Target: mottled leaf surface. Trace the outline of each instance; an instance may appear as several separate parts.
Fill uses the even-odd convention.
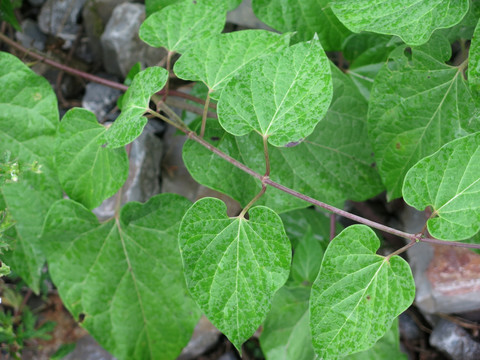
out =
[[[55,161],[60,182],[64,190],[71,199],[79,202],[89,209],[99,206],[103,200],[115,194],[127,179],[129,166],[126,152],[124,148],[110,149],[102,146],[105,142],[105,136],[106,128],[99,124],[94,114],[89,111],[77,108],[68,111],[63,118],[59,128],[59,133],[55,150]]]
[[[148,16],[155,12],[160,10],[169,5],[170,5],[184,1],[182,0],[145,0],[146,14]],[[234,9],[239,6],[242,0],[210,0],[210,2],[217,1],[218,5],[225,6],[225,10],[229,11]]]
[[[225,23],[226,13],[223,7],[213,0],[205,0],[199,1],[189,0],[185,0],[163,8],[149,16],[141,25],[139,31],[139,38],[153,47],[164,47],[170,51],[182,53],[198,41],[208,38],[222,31]]]
[[[405,0],[401,1],[379,0],[334,0],[331,5],[334,13],[347,28],[354,32],[369,31],[383,34],[396,35],[410,45],[419,45],[427,42],[434,30],[442,28],[448,28],[460,22],[467,12],[469,7],[469,0]]]
[[[472,90],[479,92],[480,90],[480,23],[479,21],[475,29],[474,36],[471,43],[469,53],[468,73],[469,79],[469,84]]]
[[[251,5],[256,16],[265,23],[275,29],[281,32],[296,32],[294,40],[301,41],[310,40],[316,33],[325,51],[338,51],[345,37],[349,35],[350,31],[337,19],[330,8],[328,0],[253,0]]]
[[[381,243],[371,228],[361,225],[354,225],[349,227],[332,240],[324,255],[319,274],[313,285],[310,300],[310,324],[315,352],[323,359],[335,359],[368,349],[374,345],[390,328],[394,319],[414,302],[415,286],[409,264],[397,255],[389,259],[375,254]]]
[[[168,78],[168,72],[164,68],[158,67],[151,67],[135,75],[131,85],[125,94],[122,100],[122,111],[120,115],[106,133],[105,138],[107,142],[107,147],[112,148],[123,146],[131,142],[141,135],[142,131],[148,120],[143,115],[149,108],[149,103],[151,96],[163,88]]]
[[[94,214],[81,205],[70,200],[61,200],[52,207],[47,217],[42,238],[46,245],[50,273],[64,303],[75,318],[83,318],[82,324],[99,343],[119,359],[176,359],[182,349],[188,342],[200,315],[197,307],[187,293],[184,281],[177,239],[181,218],[190,205],[188,200],[173,194],[161,194],[152,198],[145,204],[129,203],[124,206],[118,219],[99,224]]]
[[[311,335],[309,325],[309,303],[310,287],[282,287],[276,294],[273,300],[272,308],[265,321],[260,339],[261,348],[267,360],[314,360],[316,356],[313,349]]]
[[[175,74],[179,77],[186,80],[202,81],[209,89],[213,98],[218,98],[220,91],[224,88],[226,84],[242,67],[260,57],[284,49],[289,46],[290,34],[283,36],[264,30],[246,30],[236,32],[217,35],[195,43],[185,52],[175,64],[174,69]]]
[[[480,132],[449,142],[434,154],[423,159],[413,166],[407,174],[403,188],[403,195],[406,202],[410,205],[420,210],[424,210],[427,206],[431,206],[433,213],[427,224],[429,232],[433,237],[444,240],[462,240],[474,236],[480,229]]]
[[[35,162],[39,164],[41,173],[23,171],[17,182],[7,183],[0,188],[0,196],[3,196],[5,204],[16,223],[16,232],[17,236],[11,244],[11,251],[4,254],[5,260],[14,271],[21,276],[34,291],[38,292],[41,267],[45,261],[38,238],[47,211],[51,204],[61,197],[62,193],[56,177],[53,163],[54,143],[59,120],[56,97],[47,80],[37,75],[13,55],[0,52],[0,118],[0,157],[9,152],[12,161],[16,161],[21,169]]]
[[[449,141],[480,129],[478,101],[473,97],[463,76],[463,67],[452,67],[443,63],[450,58],[450,45],[445,39],[435,38],[423,47],[410,49],[401,47],[392,52],[389,62],[381,69],[376,78],[372,89],[368,115],[368,129],[373,145],[378,168],[383,181],[387,189],[389,199],[400,197],[403,180],[409,168],[422,158],[431,154]]]
[[[237,136],[242,136],[254,131],[268,138],[269,143],[275,146],[284,146],[291,142],[299,141],[309,135],[325,114],[331,101],[332,93],[332,82],[329,62],[318,40],[313,40],[308,43],[300,43],[279,52],[260,58],[244,67],[237,75],[230,80],[220,96],[218,107],[218,114],[220,123],[227,132]]]
[[[187,212],[182,221],[179,234],[180,251],[182,255],[187,286],[194,299],[212,323],[231,340],[237,349],[241,349],[242,343],[252,336],[265,318],[270,308],[274,294],[287,280],[291,259],[291,248],[280,218],[274,211],[260,205],[249,210],[249,220],[243,218],[227,218],[225,204],[220,200],[212,198],[203,198],[195,203]]]
[[[374,160],[367,134],[366,123],[367,103],[350,79],[333,67],[334,87],[334,97],[327,115],[317,126],[313,134],[295,146],[284,148],[269,147],[271,166],[271,179],[303,193],[341,207],[346,199],[362,201],[382,191],[383,187],[375,166]],[[204,185],[227,194],[245,205],[261,190],[261,183],[191,140],[186,142],[183,152],[183,158],[188,170],[197,181]],[[260,173],[264,173],[265,169],[262,139],[255,133],[242,137],[234,137],[224,132],[215,120],[210,120],[207,125],[206,140],[223,151]],[[280,212],[308,206],[308,204],[273,188],[269,188],[258,202]]]

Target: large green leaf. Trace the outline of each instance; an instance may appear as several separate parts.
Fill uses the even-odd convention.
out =
[[[220,96],[218,107],[219,121],[226,131],[237,136],[242,136],[254,131],[267,138],[273,146],[285,146],[291,142],[300,141],[311,133],[326,113],[332,97],[332,85],[330,67],[328,60],[318,40],[313,40],[308,43],[300,43],[279,52],[260,58],[253,62],[248,64],[234,77],[230,80]]]
[[[148,16],[155,12],[160,10],[167,6],[184,1],[182,0],[145,0],[146,14]],[[241,0],[217,0],[220,5],[225,6],[226,11],[232,10],[237,7],[241,2]]]
[[[180,196],[172,194],[161,194],[151,198],[146,204],[134,203],[125,204],[118,218],[99,225],[95,215],[81,205],[70,200],[61,200],[52,207],[45,222],[43,240],[46,244],[50,273],[64,303],[75,318],[81,319],[82,324],[103,347],[120,359],[175,359],[188,341],[199,318],[199,311],[187,293],[184,280],[177,239],[180,220],[191,203]]]
[[[209,320],[232,341],[236,348],[240,350],[242,343],[252,336],[267,315],[274,294],[287,280],[291,259],[291,248],[280,218],[276,213],[265,207],[258,206],[249,210],[249,221],[242,217],[227,218],[225,204],[220,200],[212,198],[205,198],[196,202],[187,212],[182,221],[179,234],[180,247],[188,289]]]
[[[427,206],[431,206],[433,213],[427,224],[430,234],[437,238],[445,240],[462,240],[474,236],[480,229],[480,178],[480,132],[449,142],[434,154],[421,160],[411,168],[407,174],[403,188],[403,195],[406,202],[410,205],[420,210],[424,210]]]
[[[470,86],[474,91],[479,92],[480,90],[480,20],[475,29],[474,36],[472,40],[469,52],[469,61],[468,70],[469,82]]]
[[[334,0],[331,5],[334,13],[347,28],[354,32],[368,31],[399,36],[407,43],[411,45],[419,45],[427,42],[434,30],[441,28],[448,28],[460,22],[467,12],[469,7],[469,0],[405,0],[401,1],[381,0]]]
[[[389,62],[382,68],[376,77],[372,90],[368,116],[368,129],[373,145],[379,171],[387,190],[389,199],[400,197],[404,177],[409,168],[422,158],[431,154],[449,141],[480,129],[478,101],[473,97],[463,76],[463,67],[452,67],[444,63],[450,56],[450,45],[445,39],[435,38],[424,47],[410,49],[401,47],[392,52]]]
[[[264,354],[267,360],[314,360],[316,356],[313,349],[311,335],[309,325],[309,302],[310,288],[302,287],[282,287],[276,294],[273,301],[271,310],[264,324],[262,333],[259,340]]]
[[[102,146],[105,142],[104,136],[106,131],[105,127],[99,124],[94,114],[89,111],[77,108],[67,112],[63,118],[59,130],[59,134],[55,151],[55,161],[60,182],[67,195],[72,199],[81,203],[90,209],[100,205],[103,200],[115,194],[128,177],[128,160],[125,148],[109,149]]]
[[[334,359],[368,349],[374,345],[390,328],[394,319],[414,302],[415,286],[412,274],[408,263],[397,255],[389,259],[376,254],[381,243],[371,228],[361,225],[352,225],[332,240],[324,255],[319,274],[312,288],[310,303],[310,323],[315,351],[323,359]]]
[[[107,147],[112,148],[123,146],[131,142],[141,135],[142,131],[148,120],[143,115],[149,108],[149,103],[151,96],[163,88],[168,78],[168,72],[164,68],[158,67],[151,67],[138,73],[122,99],[122,111],[120,115],[106,133],[105,138],[107,142]]]
[[[460,23],[450,28],[437,30],[436,32],[444,36],[452,43],[455,41],[460,39],[465,40],[470,40],[472,39],[475,28],[480,17],[480,3],[475,0],[469,0],[469,9],[467,13]]]
[[[41,268],[45,260],[41,250],[39,236],[46,213],[51,204],[62,196],[53,165],[53,157],[55,137],[59,120],[56,97],[47,80],[37,75],[13,55],[0,52],[0,121],[0,157],[9,152],[13,161],[19,164],[19,168],[27,168],[29,164],[38,163],[41,172],[23,171],[16,182],[10,182],[0,188],[0,196],[3,196],[5,204],[16,223],[17,238],[11,244],[12,251],[5,254],[5,259],[14,271],[21,276],[34,291],[38,293]]]
[[[223,30],[226,18],[226,12],[223,7],[213,0],[185,0],[166,7],[154,13],[146,19],[140,27],[139,31],[139,35],[142,40],[151,46],[156,47],[164,47],[171,51],[182,53],[198,41],[208,38],[219,33]]]
[[[278,51],[287,47],[289,43],[290,34],[283,36],[264,30],[246,30],[214,36],[194,44],[185,52],[175,64],[174,70],[177,76],[186,80],[202,81],[210,90],[212,97],[217,98],[228,81],[245,65],[262,56]]]
[[[333,66],[334,86],[334,99],[326,116],[317,126],[313,134],[296,146],[285,148],[270,147],[271,179],[296,190],[329,203],[341,206],[346,199],[361,201],[373,196],[383,189],[381,182],[376,170],[366,130],[366,121],[367,103],[349,78]],[[261,183],[191,140],[184,145],[183,157],[188,170],[196,180],[202,184],[227,194],[245,205],[261,190]],[[205,139],[223,151],[260,173],[265,171],[262,139],[255,133],[242,137],[234,137],[224,132],[215,120],[208,121]],[[258,202],[280,212],[307,206],[309,204],[270,187]]]
[[[329,6],[329,0],[253,0],[251,5],[256,16],[265,23],[275,29],[282,32],[287,32],[292,31],[296,32],[295,39],[301,41],[310,40],[316,32],[325,51],[338,51],[345,37],[349,35],[350,31],[336,18]]]

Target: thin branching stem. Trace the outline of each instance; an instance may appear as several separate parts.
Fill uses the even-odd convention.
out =
[[[258,201],[265,192],[266,190],[266,185],[264,184],[262,184],[262,188],[258,194],[244,207],[238,217],[240,218],[244,218],[249,209],[253,206],[256,201]]]
[[[200,136],[202,139],[204,136],[206,126],[206,122],[208,113],[208,108],[210,101],[210,95],[211,91],[209,90],[205,101],[205,105],[203,110],[201,127]]]
[[[270,175],[270,160],[268,148],[268,137],[264,135],[263,138],[264,154],[265,160],[265,164],[266,168],[264,176],[267,177]]]

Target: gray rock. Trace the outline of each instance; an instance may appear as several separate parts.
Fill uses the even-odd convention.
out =
[[[94,339],[94,338],[88,335],[82,338],[78,341],[74,350],[63,358],[62,360],[116,360],[113,356],[101,347]]]
[[[44,0],[28,0],[29,4],[33,6],[40,6],[46,1]]]
[[[92,111],[96,116],[98,121],[103,121],[106,117],[109,112],[115,107],[117,99],[123,93],[119,90],[99,84],[95,83],[87,83],[85,94],[82,100],[82,106],[88,110]]]
[[[419,328],[411,316],[407,313],[402,313],[399,317],[399,331],[401,336],[405,339],[410,341],[418,339],[422,336],[422,334]]]
[[[191,360],[195,359],[199,356],[204,353],[211,348],[217,343],[220,333],[211,323],[205,316],[202,316],[199,322],[195,328],[194,332],[187,346],[183,350],[177,360]]]
[[[480,360],[480,344],[472,339],[466,330],[459,326],[446,320],[442,319],[435,327],[430,337],[430,344],[438,349],[454,360]]]
[[[235,9],[227,13],[227,22],[231,23],[247,28],[255,29],[259,29],[274,30],[262,22],[257,18],[253,12],[252,7],[252,0],[245,0]]]
[[[21,24],[23,32],[16,32],[16,38],[24,47],[28,48],[33,47],[41,51],[44,50],[47,38],[45,34],[41,31],[37,23],[30,19],[25,19]]]
[[[144,202],[160,192],[160,184],[161,162],[163,154],[163,141],[154,134],[155,128],[149,123],[145,128],[141,136],[132,143],[130,153],[130,166],[128,178],[122,190],[122,204],[132,201]],[[93,210],[101,222],[114,216],[116,197],[114,196],[103,202],[101,206]]]
[[[135,63],[140,61],[144,64],[151,65],[161,60],[164,56],[166,50],[158,49],[147,49],[150,47],[141,41],[138,36],[138,31],[141,24],[145,18],[145,8],[143,4],[124,3],[115,7],[112,15],[107,24],[104,32],[101,37],[101,42],[104,66],[107,72],[124,77]],[[149,58],[155,60],[145,60],[147,54]]]
[[[80,28],[77,22],[83,6],[87,0],[47,0],[41,9],[38,19],[38,23],[40,28],[44,33],[53,35],[61,38],[65,41],[64,48],[69,48],[75,39]]]

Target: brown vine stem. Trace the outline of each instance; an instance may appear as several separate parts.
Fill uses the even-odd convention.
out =
[[[82,71],[62,64],[38,53],[35,50],[26,48],[11,39],[4,34],[0,32],[0,41],[1,41],[18,50],[35,59],[72,75],[80,77],[89,81],[97,83],[123,91],[127,91],[128,86],[120,83],[102,78]],[[179,97],[204,105],[205,101],[189,94],[174,90],[169,90],[169,96]],[[216,105],[210,102],[209,107],[215,109],[216,109]],[[157,94],[163,95],[166,90],[162,90]]]

